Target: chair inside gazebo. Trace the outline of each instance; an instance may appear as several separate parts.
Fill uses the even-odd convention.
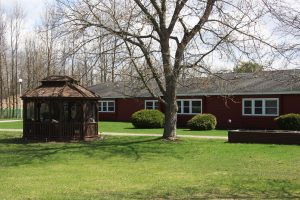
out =
[[[62,100],[47,99],[43,100],[24,100],[24,116],[26,117],[24,120],[24,136],[28,138],[35,139],[59,139],[63,140],[68,139],[82,139],[90,137],[94,137],[98,135],[98,127],[97,120],[98,122],[97,107],[97,101],[91,100],[80,101],[72,100]]]

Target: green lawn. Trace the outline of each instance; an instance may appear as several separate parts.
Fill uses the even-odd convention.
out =
[[[7,122],[3,123],[5,122],[0,123],[0,129],[22,129],[23,127],[23,123],[22,121],[19,121],[15,122]]]
[[[163,133],[163,129],[138,129],[134,128],[132,124],[128,122],[100,122],[100,124],[99,128],[101,132],[113,132],[132,133],[147,133],[151,134],[152,133],[157,134],[161,134]],[[222,136],[227,136],[227,131],[223,130],[202,131],[192,131],[186,128],[178,128],[177,130],[177,134],[184,135],[203,135]]]
[[[7,119],[3,118],[5,119],[0,119],[0,121],[14,120],[22,120],[19,118],[9,118]]]
[[[151,134],[152,133],[157,134],[161,134],[163,133],[163,129],[137,129],[133,127],[131,123],[127,122],[99,122],[99,131],[104,132],[111,132],[132,133],[142,133],[147,134],[147,133]],[[222,136],[227,136],[227,131],[223,130],[202,131],[192,131],[186,128],[178,128],[177,130],[177,134],[186,135],[201,135]],[[21,129],[23,125],[22,122],[9,122],[5,123],[0,123],[0,129]]]
[[[139,199],[169,199],[230,198],[279,199],[300,198],[300,146],[245,144],[230,144],[222,141],[191,139],[186,139],[175,142],[167,142],[151,137],[106,137],[104,141],[69,143],[24,143],[19,139],[20,133],[10,133],[0,132],[0,199]]]

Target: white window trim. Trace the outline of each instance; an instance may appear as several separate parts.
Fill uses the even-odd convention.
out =
[[[98,112],[107,113],[115,113],[115,109],[116,111],[115,106],[115,100],[103,100],[99,101],[100,106],[99,104],[99,107],[101,107],[101,110],[103,110],[103,102],[107,102],[107,111],[100,111],[98,108]],[[108,104],[109,102],[113,102],[114,106],[114,110],[112,111],[108,111]]]
[[[178,111],[177,115],[193,115],[202,114],[203,108],[203,106],[202,99],[177,99],[176,102],[180,101],[181,103],[181,110],[180,114]],[[190,102],[189,105],[189,111],[191,112],[192,110],[192,104],[191,102],[196,101],[200,101],[201,103],[201,111],[200,113],[183,113],[184,110],[183,101],[188,101]]]
[[[279,116],[279,111],[280,113],[279,108],[279,98],[243,98],[242,101],[242,115],[245,116]],[[266,100],[276,100],[277,102],[277,113],[275,114],[267,114],[265,113],[266,109],[266,108],[265,104]],[[262,114],[255,114],[255,108],[254,104],[255,100],[262,100]],[[254,114],[245,114],[244,111],[244,107],[245,101],[251,101],[252,103],[252,111],[250,111]]]
[[[144,109],[147,109],[146,106],[147,103],[150,102],[152,103],[152,109],[155,110],[155,103],[157,102],[158,104],[158,100],[145,100],[144,105]],[[159,107],[158,106],[158,108],[159,108]]]

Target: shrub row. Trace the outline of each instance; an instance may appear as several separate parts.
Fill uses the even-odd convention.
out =
[[[282,115],[276,118],[275,119],[276,123],[278,128],[282,130],[300,130],[300,114],[299,114],[289,113],[291,114]]]
[[[164,114],[161,112],[157,110],[141,110],[136,112],[132,115],[131,120],[132,123],[135,128],[159,128],[163,127],[164,123]],[[216,118],[214,115],[210,114],[199,114],[190,119],[187,124],[190,129],[193,130],[210,130],[215,129],[217,122]]]
[[[136,112],[132,115],[131,120],[132,124],[137,128],[159,128],[163,127],[164,123],[164,114],[161,112],[157,110],[141,110]],[[211,114],[198,114],[191,119],[187,122],[187,126],[192,130],[211,130],[215,129],[217,124],[217,120],[215,116]],[[300,114],[299,114],[289,113],[291,114],[282,115],[276,118],[275,119],[277,126],[278,129],[285,130],[300,130]]]
[[[188,121],[187,126],[192,130],[212,130],[216,128],[217,122],[216,117],[214,115],[210,114],[198,114]]]
[[[132,115],[131,120],[132,123],[135,128],[159,128],[163,127],[164,123],[164,114],[161,112],[157,110],[141,110],[136,112]]]

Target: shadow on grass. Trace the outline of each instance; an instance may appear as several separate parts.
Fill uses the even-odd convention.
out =
[[[100,192],[98,195],[105,197],[104,199],[183,199],[181,200],[188,199],[298,199],[300,198],[299,194],[295,194],[291,192],[293,190],[290,182],[285,182],[279,189],[278,184],[278,180],[268,180],[263,183],[269,184],[267,188],[261,189],[256,187],[252,188],[248,188],[241,182],[231,182],[227,184],[221,184],[217,186],[212,184],[208,184],[205,186],[177,186],[170,190],[154,187],[146,189],[136,189],[132,191],[117,191],[119,190]],[[83,199],[97,198],[97,196],[91,196],[87,193],[83,194],[80,194]]]
[[[230,199],[300,199],[300,194],[292,192],[294,190],[293,185],[290,181],[278,180],[273,179],[269,180],[262,180],[263,184],[267,187],[258,188],[259,183],[256,180],[254,181],[250,179],[248,180],[253,183],[251,188],[247,187],[247,184],[244,183],[243,180],[229,182],[222,184],[217,187],[208,184],[206,187],[199,190],[199,187],[195,186],[196,187],[183,187],[179,189],[183,193],[188,195],[187,199]],[[163,198],[168,198],[168,196],[163,196]],[[221,190],[223,189],[227,188],[227,190]],[[253,187],[253,186],[257,185],[257,187]]]
[[[10,138],[4,138],[0,139],[0,166],[16,166],[25,164],[29,164],[33,162],[56,162],[62,160],[64,156],[74,157],[78,156],[91,157],[104,160],[114,157],[119,156],[136,161],[137,161],[141,158],[143,153],[163,153],[163,150],[156,148],[151,148],[150,144],[159,145],[161,138],[126,138],[122,137],[118,138],[105,138],[104,141],[80,142],[48,142],[50,143],[42,142],[29,142],[25,141],[21,138],[16,138],[12,137]]]
[[[0,144],[26,144],[29,142],[27,141],[26,141],[22,138],[7,138],[3,139],[0,139]]]

